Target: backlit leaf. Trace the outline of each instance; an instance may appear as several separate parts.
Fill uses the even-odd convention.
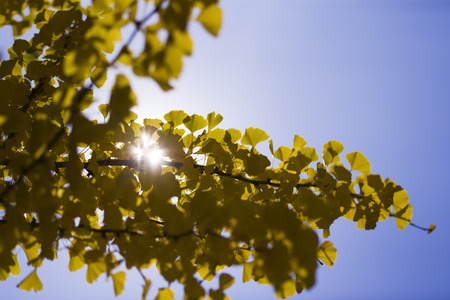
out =
[[[28,291],[34,290],[35,292],[42,290],[43,287],[42,283],[37,275],[36,270],[32,271],[27,277],[18,284],[17,287],[23,290]]]
[[[207,31],[213,35],[217,36],[219,32],[221,26],[222,18],[222,12],[220,8],[216,5],[214,4],[210,4],[210,5],[204,8],[200,14],[197,19],[204,27]]]
[[[124,285],[126,277],[125,273],[121,271],[122,272],[120,272],[113,274],[112,275],[114,286],[114,291],[116,296],[120,295],[122,292],[124,288]]]
[[[358,152],[350,152],[352,153],[347,153],[346,157],[351,166],[351,170],[354,170],[359,171],[364,174],[369,174],[371,170],[371,166],[369,162],[365,156],[362,153]]]
[[[301,137],[297,135],[294,136],[293,147],[295,149],[297,149],[306,145],[307,144],[305,140]]]
[[[340,159],[339,154],[343,151],[344,147],[340,142],[336,141],[331,141],[325,144],[324,143],[323,157],[325,164],[328,165],[332,163],[336,163],[340,161]]]
[[[189,131],[193,133],[207,126],[208,122],[206,119],[201,116],[195,114],[191,116],[187,116],[183,121],[184,124]]]
[[[332,242],[328,241],[324,241],[319,247],[317,251],[317,258],[319,259],[325,264],[331,268],[334,264],[336,260],[337,252]]]
[[[262,129],[250,127],[245,130],[245,133],[241,140],[242,144],[249,145],[253,146],[254,147],[259,143],[268,139],[269,137],[266,132],[265,133]]]
[[[164,115],[164,119],[168,122],[172,122],[174,127],[176,127],[182,124],[183,124],[183,120],[188,116],[184,111],[178,110],[174,110]]]
[[[217,114],[214,112],[207,114],[208,127],[208,131],[209,131],[218,125],[223,119],[223,117],[219,114]]]
[[[174,291],[168,288],[161,288],[158,293],[156,297],[155,296],[155,300],[172,300],[174,296]]]
[[[73,272],[78,270],[82,268],[85,264],[83,258],[78,255],[74,255],[70,257],[69,264],[69,271]]]
[[[99,262],[94,262],[88,263],[88,266],[86,276],[86,281],[91,284],[103,273],[107,271],[106,265],[104,261],[97,261]]]

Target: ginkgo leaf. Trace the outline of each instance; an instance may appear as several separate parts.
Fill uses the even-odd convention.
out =
[[[78,270],[82,268],[85,264],[83,258],[78,255],[74,255],[70,257],[69,264],[68,269],[69,267],[69,271],[73,272]]]
[[[343,151],[344,147],[340,142],[332,140],[325,144],[324,143],[323,150],[323,158],[326,165],[328,165],[332,163],[336,163],[340,161],[340,159],[339,154]]]
[[[365,156],[362,153],[358,152],[350,152],[352,153],[347,153],[346,157],[351,166],[351,170],[354,170],[359,171],[364,174],[369,174],[371,171],[371,166],[369,162]]]
[[[0,268],[0,281],[4,281],[8,279],[9,277],[9,272],[8,272],[2,268]]]
[[[204,27],[208,32],[215,36],[217,36],[219,32],[221,26],[222,20],[222,12],[220,8],[216,5],[215,4],[211,4],[204,8],[200,14],[197,19]]]
[[[122,272],[120,272],[113,274],[112,275],[114,286],[114,291],[116,296],[120,295],[122,292],[124,288],[124,284],[126,279],[126,277],[125,273],[121,271]]]
[[[406,191],[402,189],[402,190],[395,192],[393,198],[393,203],[395,212],[397,212],[401,210],[409,204],[409,198]]]
[[[289,279],[291,280],[286,280],[286,281],[282,283],[280,287],[276,289],[276,297],[280,299],[285,299],[289,297],[292,297],[296,292],[296,281],[293,279]]]
[[[241,138],[242,134],[239,130],[231,128],[226,130],[226,134],[230,134],[229,135],[231,139],[231,142],[234,143],[238,141]]]
[[[189,131],[193,133],[201,129],[202,129],[208,125],[208,121],[203,117],[196,114],[193,115],[189,116],[187,116],[183,121],[183,122],[186,127]]]
[[[284,146],[280,146],[274,153],[273,155],[278,159],[283,162],[287,161],[291,155],[293,151],[291,148]]]
[[[268,139],[269,137],[266,132],[265,133],[262,129],[250,127],[245,130],[245,133],[241,140],[242,144],[249,145],[253,146],[254,147],[259,143]]]
[[[317,251],[317,258],[319,259],[325,264],[330,267],[332,267],[336,261],[337,253],[336,249],[331,241],[324,241],[319,247]]]
[[[104,261],[100,261],[98,262],[94,262],[88,263],[88,266],[86,276],[86,281],[91,284],[103,273],[107,271],[106,265]]]
[[[145,278],[144,277],[145,283],[143,286],[143,291],[142,295],[141,300],[145,300],[148,293],[151,285],[151,281],[149,279]]]
[[[307,144],[305,140],[301,137],[297,135],[294,136],[293,147],[295,149],[297,149],[306,145]]]
[[[208,131],[209,131],[218,125],[223,119],[223,117],[219,114],[214,113],[216,112],[212,112],[207,115],[208,127]]]
[[[172,122],[174,127],[176,127],[182,124],[183,124],[183,120],[188,116],[184,111],[178,110],[174,110],[164,115],[164,119],[168,122]]]
[[[107,104],[100,104],[98,107],[99,110],[102,114],[104,119],[106,119],[107,116],[109,112],[109,105]]]
[[[249,281],[255,278],[253,274],[253,269],[255,265],[255,261],[250,261],[252,262],[248,262],[244,263],[243,271],[243,275],[242,279],[244,283]]]
[[[155,300],[172,300],[174,296],[174,291],[168,288],[160,288],[158,294],[155,298]]]
[[[432,232],[436,229],[436,225],[432,224],[431,224],[429,228],[428,230],[427,228],[427,233],[430,234]]]
[[[23,290],[28,291],[34,290],[35,292],[42,290],[43,286],[41,281],[38,276],[36,270],[32,271],[27,277],[18,284],[17,287]]]
[[[219,285],[221,290],[223,290],[227,289],[232,286],[235,280],[234,279],[231,275],[224,273],[220,275],[219,280]]]
[[[399,211],[394,214],[397,227],[401,230],[405,229],[411,222],[413,211],[412,206],[409,204]]]
[[[18,261],[17,255],[13,255],[12,257],[14,262],[14,265],[12,266],[10,266],[10,273],[15,276],[21,275],[20,274],[20,265]]]

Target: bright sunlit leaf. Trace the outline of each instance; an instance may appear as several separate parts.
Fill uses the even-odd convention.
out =
[[[23,290],[28,291],[34,290],[35,292],[42,290],[43,286],[42,283],[37,275],[37,273],[35,269],[34,271],[30,273],[27,277],[18,284],[17,287]]]

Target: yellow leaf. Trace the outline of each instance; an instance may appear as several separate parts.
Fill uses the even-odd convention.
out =
[[[297,149],[306,145],[307,144],[305,140],[301,137],[297,135],[296,136],[295,134],[294,139],[293,145],[294,149]]]
[[[178,110],[174,110],[164,115],[164,119],[168,122],[172,122],[174,127],[176,127],[181,124],[182,124],[184,119],[188,116],[184,111]]]
[[[197,272],[200,277],[204,280],[208,281],[212,281],[214,278],[215,273],[211,271],[209,267],[209,265],[197,265]]]
[[[317,258],[319,259],[329,267],[333,266],[336,260],[337,252],[332,242],[328,241],[324,241],[319,247],[317,251]]]
[[[195,114],[191,116],[187,116],[183,121],[184,124],[189,131],[193,133],[207,126],[208,123],[206,119],[201,116]]]
[[[86,275],[86,281],[91,284],[103,273],[106,272],[106,264],[102,261],[96,261],[98,262],[93,262],[88,264],[88,267]]]
[[[221,26],[222,18],[222,12],[220,8],[216,5],[214,4],[210,4],[210,5],[204,8],[200,14],[197,19],[204,27],[208,32],[215,36],[217,36],[219,32]]]
[[[347,153],[346,157],[351,166],[351,170],[355,170],[359,171],[364,174],[368,175],[371,171],[371,166],[369,162],[365,156],[362,153],[358,152],[350,152],[352,153]]]
[[[278,159],[283,162],[288,161],[292,153],[292,149],[288,147],[284,146],[280,146],[274,153],[273,155]]]
[[[215,112],[212,112],[207,115],[208,127],[208,131],[209,131],[218,125],[223,119],[223,117],[219,114],[217,114],[217,116]]]
[[[249,145],[253,146],[254,147],[259,143],[268,139],[269,137],[262,129],[250,127],[245,130],[245,133],[241,140],[242,144]]]
[[[123,272],[119,272],[117,273],[112,275],[114,286],[114,291],[116,296],[120,295],[122,292],[124,288],[124,284],[126,279],[126,274]]]
[[[394,193],[393,201],[395,213],[401,210],[407,205],[409,204],[409,198],[406,191],[405,190],[401,190]]]
[[[1,268],[0,269],[0,281],[6,281],[4,280],[8,279],[9,275],[9,273],[5,270]]]
[[[226,134],[230,134],[229,135],[231,139],[231,142],[234,143],[238,141],[241,137],[242,135],[240,131],[236,129],[231,128],[226,130]]]
[[[435,230],[436,226],[437,225],[431,224],[428,230],[427,231],[428,235],[429,234],[433,231]]]
[[[72,256],[71,256],[69,261],[69,265],[68,267],[70,272],[73,272],[78,270],[82,268],[84,265],[85,264],[83,258],[78,255],[74,255]]]
[[[38,291],[42,290],[43,286],[42,283],[37,275],[36,270],[33,271],[33,272],[28,275],[25,279],[20,282],[17,286],[19,288],[26,291],[30,291],[33,290],[37,292]]]
[[[99,110],[102,114],[104,118],[105,120],[109,112],[109,105],[107,104],[100,104],[98,107]]]
[[[336,163],[340,161],[340,159],[339,154],[343,151],[344,147],[340,142],[332,140],[325,144],[324,143],[323,157],[325,164],[328,165],[332,163]]]
[[[170,290],[172,289],[165,288],[161,288],[160,290],[159,288],[159,292],[158,294],[155,298],[155,300],[169,300],[173,299],[174,295],[174,291]]]
[[[151,281],[150,280],[145,278],[145,283],[143,287],[143,293],[141,299],[141,300],[145,300],[149,290],[151,283]]]
[[[292,296],[296,293],[296,281],[293,279],[289,280],[288,280],[282,283],[281,287],[279,287],[276,291],[276,297],[279,298],[285,299]]]
[[[193,43],[187,31],[184,31],[174,30],[173,33],[174,42],[177,47],[187,55],[191,55]]]
[[[412,207],[409,203],[409,198],[406,191],[405,190],[401,190],[394,193],[393,201],[394,209],[394,214],[396,221],[397,227],[401,230],[402,230],[411,222],[412,216]]]
[[[249,281],[253,279],[254,279],[253,270],[255,263],[255,261],[250,261],[252,262],[248,262],[244,263],[243,272],[243,277],[242,279],[244,283]]]
[[[21,275],[20,274],[20,265],[17,258],[17,255],[13,255],[13,258],[12,256],[14,263],[14,265],[12,266],[10,266],[10,273],[15,276]]]

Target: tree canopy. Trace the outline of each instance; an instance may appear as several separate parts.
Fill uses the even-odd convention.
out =
[[[286,298],[314,286],[317,264],[334,265],[337,251],[330,240],[319,243],[318,232],[328,239],[333,221],[343,217],[357,223],[358,228],[370,230],[383,220],[393,216],[400,230],[409,224],[431,232],[435,227],[423,228],[411,223],[412,211],[406,191],[392,180],[372,173],[369,161],[359,152],[347,153],[341,161],[344,146],[339,141],[330,141],[323,146],[321,156],[298,135],[294,136],[292,145],[276,148],[263,130],[251,127],[243,131],[219,128],[222,115],[212,112],[206,116],[190,115],[180,110],[168,112],[163,119],[145,118],[139,123],[137,114],[131,110],[138,103],[126,75],[117,74],[108,103],[97,106],[104,120],[92,120],[83,111],[92,105],[95,94],[102,88],[109,71],[115,68],[128,68],[136,75],[155,80],[163,90],[169,90],[181,71],[183,57],[191,54],[193,46],[188,29],[191,22],[199,22],[211,35],[218,35],[221,25],[221,11],[217,0],[97,0],[89,1],[8,0],[0,2],[0,26],[11,26],[16,40],[8,50],[9,58],[0,63],[0,177],[0,280],[21,273],[16,251],[22,248],[34,270],[17,286],[21,289],[39,291],[44,287],[38,276],[39,268],[47,260],[57,260],[59,248],[66,248],[70,258],[69,271],[76,271],[87,265],[86,281],[92,283],[103,273],[112,278],[116,296],[122,292],[127,277],[123,269],[137,269],[143,276],[143,299],[151,287],[151,280],[141,271],[155,265],[168,283],[177,281],[183,284],[186,299],[198,299],[208,295],[213,299],[222,299],[235,278],[221,270],[231,266],[243,266],[243,282],[253,281],[274,286],[277,297]],[[257,145],[267,140],[275,163],[257,149]],[[157,299],[171,299],[174,295],[170,288],[159,289]],[[219,284],[216,289],[205,290],[201,283],[217,277]],[[28,31],[35,34],[28,41],[20,37]]]

